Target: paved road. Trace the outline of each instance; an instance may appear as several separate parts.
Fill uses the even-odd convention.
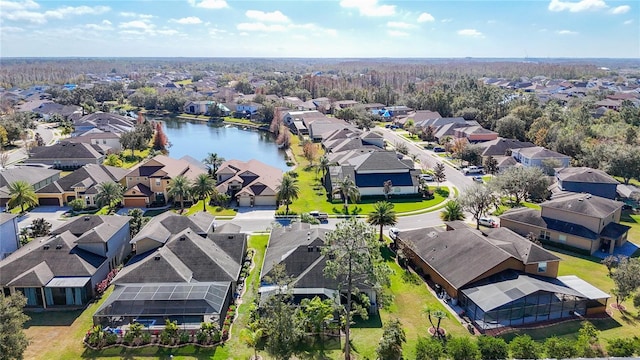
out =
[[[53,129],[51,128],[52,124],[38,124],[36,131],[41,135],[46,145],[51,145],[55,142],[56,138]],[[9,152],[9,159],[7,164],[14,164],[19,162],[27,158],[27,154],[23,147],[18,148]]]

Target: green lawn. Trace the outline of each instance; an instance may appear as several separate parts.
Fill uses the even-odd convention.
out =
[[[309,163],[302,155],[302,151],[298,137],[292,137],[291,148],[294,154],[295,160],[298,165],[295,170],[299,183],[300,193],[297,199],[289,206],[290,210],[298,214],[315,210],[332,214],[345,214],[344,206],[344,202],[337,199],[332,201],[328,201],[326,191],[320,180],[322,176],[321,172],[316,173],[315,167],[309,167]],[[442,193],[436,193],[434,199],[430,200],[424,200],[418,197],[397,197],[391,196],[389,200],[395,205],[395,211],[399,213],[422,210],[442,203],[448,195],[449,189],[442,186]],[[378,197],[366,197],[356,204],[349,203],[348,209],[348,213],[352,215],[365,215],[373,211],[374,202],[384,200],[384,196]],[[280,207],[280,210],[284,211],[284,207]]]
[[[122,168],[128,169],[132,167],[145,159],[149,156],[151,148],[141,151],[136,149],[134,152],[134,157],[131,157],[131,150],[123,150],[121,158],[123,162]]]
[[[628,240],[636,244],[640,244],[640,215],[633,215],[626,211],[621,215],[621,223],[625,225],[630,226],[631,228],[628,234]]]
[[[215,216],[235,216],[237,212],[236,210],[230,208],[226,208],[219,206],[213,206],[209,205],[209,198],[205,199],[206,205],[207,212]],[[203,211],[203,200],[199,200],[199,201],[193,204],[190,208],[186,209],[187,210],[184,215],[188,216],[194,214],[198,212]]]
[[[412,141],[413,142],[422,142],[422,141],[419,136],[410,134],[411,133],[404,133],[400,135],[408,140]]]

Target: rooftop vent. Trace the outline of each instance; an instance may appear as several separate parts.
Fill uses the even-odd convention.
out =
[[[50,245],[49,244],[45,244],[43,247],[44,250],[48,250],[50,247]]]
[[[233,235],[228,235],[228,239],[234,239],[235,236]]]
[[[56,249],[59,249],[57,250],[62,249],[62,245],[61,244],[57,244],[56,247]]]
[[[158,261],[162,258],[161,257],[160,255],[156,255],[154,258],[154,260]]]
[[[89,221],[90,219],[90,217],[89,216],[85,216],[84,219],[84,221]]]
[[[179,239],[179,241],[185,241],[186,239],[186,237],[185,236],[181,236]]]

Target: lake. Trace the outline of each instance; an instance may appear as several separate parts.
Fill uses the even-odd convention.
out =
[[[285,152],[277,147],[272,134],[254,129],[237,127],[232,125],[214,124],[196,121],[189,121],[167,118],[163,118],[164,129],[171,146],[169,150],[169,156],[177,159],[187,155],[201,161],[207,157],[208,153],[216,153],[228,160],[233,159],[245,161],[256,159],[262,162],[286,171],[290,170],[285,161]]]

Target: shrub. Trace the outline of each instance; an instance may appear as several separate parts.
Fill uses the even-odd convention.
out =
[[[630,338],[616,338],[608,341],[607,350],[609,356],[616,357],[632,357],[635,351],[635,347],[634,340]]]
[[[85,208],[85,202],[83,201],[84,200],[79,198],[71,201],[67,204],[72,208],[72,210],[76,212],[81,211]]]
[[[449,356],[452,360],[466,360],[479,359],[480,355],[477,344],[474,341],[467,337],[457,337],[455,338],[451,338],[447,343],[446,347],[446,351]]]
[[[419,337],[416,347],[416,360],[438,360],[442,358],[444,354],[444,347],[441,341],[432,337],[426,338]]]
[[[512,339],[512,340],[509,344],[510,351],[513,358],[522,359],[539,359],[541,356],[542,350],[540,345],[533,340],[530,336],[526,335],[519,335]]]
[[[577,350],[575,344],[571,341],[567,339],[563,339],[553,336],[545,341],[544,345],[546,349],[546,353],[547,357],[555,358],[559,359],[568,358],[572,358],[576,356]]]
[[[500,338],[485,336],[481,336],[478,340],[478,346],[482,359],[494,360],[501,359],[507,359],[509,354],[508,353],[508,345],[504,339]]]
[[[187,332],[185,331],[183,331],[179,333],[179,343],[182,344],[186,343],[190,341],[190,334]]]
[[[171,345],[176,342],[179,338],[178,333],[179,328],[176,321],[171,322],[170,320],[166,319],[165,322],[165,327],[160,334],[160,343],[165,344]]]
[[[319,220],[312,216],[308,213],[302,213],[301,216],[301,220],[299,220],[303,223],[307,223],[315,225],[320,224]]]

